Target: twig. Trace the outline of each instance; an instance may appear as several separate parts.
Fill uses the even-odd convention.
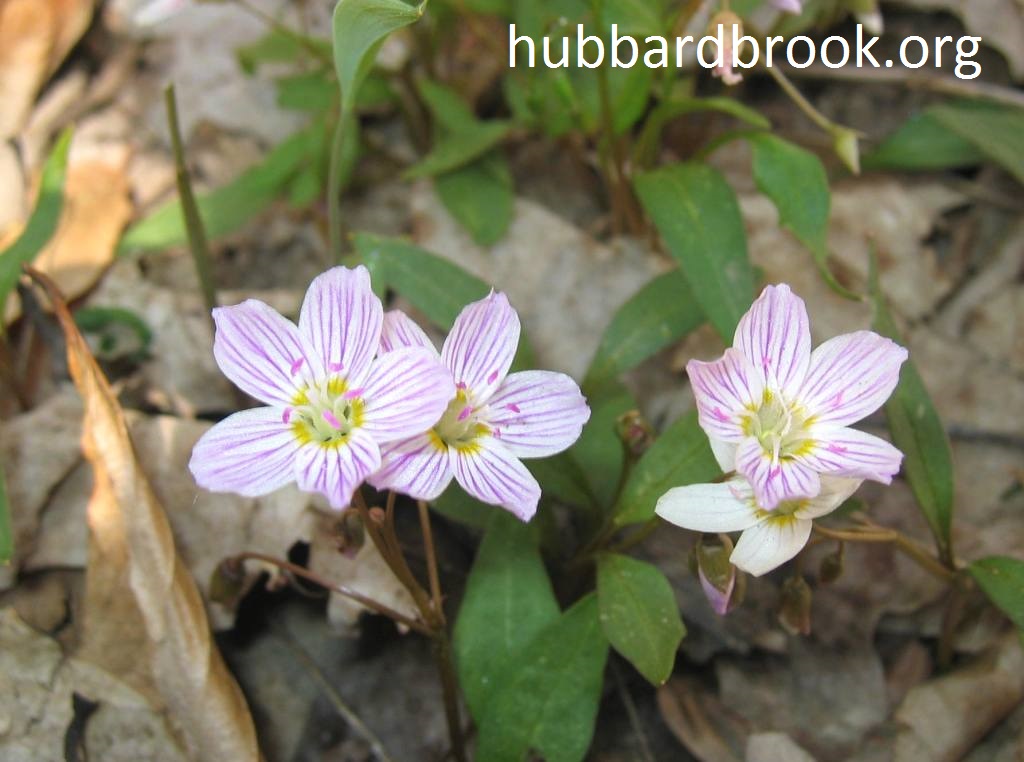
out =
[[[894,530],[877,528],[868,531],[858,530],[833,530],[815,524],[813,528],[817,534],[833,539],[852,542],[885,543],[892,543],[906,555],[931,574],[947,584],[951,584],[955,577],[955,572],[940,562],[917,543],[904,535]]]

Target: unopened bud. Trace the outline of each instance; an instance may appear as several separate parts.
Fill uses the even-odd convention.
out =
[[[747,578],[729,561],[734,546],[727,535],[720,535],[718,540],[708,540],[703,535],[695,548],[694,558],[697,576],[708,602],[717,613],[723,616],[736,607],[743,600]]]
[[[236,607],[245,591],[245,574],[243,564],[234,558],[227,558],[216,566],[210,578],[208,595],[210,600],[231,609]]]
[[[737,84],[742,80],[742,76],[734,70],[734,55],[739,55],[741,50],[736,50],[734,54],[733,45],[733,40],[741,40],[740,48],[743,44],[742,40],[744,36],[742,19],[732,11],[724,10],[715,14],[710,20],[707,33],[720,40],[720,46],[721,64],[712,71],[713,76],[720,77],[725,84],[731,86]],[[722,34],[718,37],[720,27]]]
[[[829,584],[836,581],[842,574],[844,566],[845,546],[841,541],[834,552],[829,554],[822,558],[819,568],[818,581],[822,584]]]
[[[355,510],[346,510],[331,527],[332,533],[331,537],[338,551],[350,559],[355,557],[365,542],[365,528],[361,517]]]
[[[859,133],[848,128],[836,126],[831,129],[834,151],[846,167],[854,174],[860,174],[859,145]]]
[[[655,441],[655,434],[654,429],[638,410],[630,410],[617,418],[617,433],[629,456],[635,460],[645,453]]]
[[[811,617],[812,591],[802,576],[798,574],[788,579],[783,583],[778,614],[779,623],[791,634],[809,635],[811,630]]]

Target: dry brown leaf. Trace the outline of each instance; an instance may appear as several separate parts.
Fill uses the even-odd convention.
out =
[[[691,754],[702,762],[738,762],[744,758],[743,752],[747,730],[742,722],[726,709],[716,696],[707,691],[695,680],[675,676],[657,690],[657,702],[660,714],[672,733]]]
[[[69,369],[85,405],[82,447],[94,471],[94,488],[89,504],[90,551],[83,616],[83,653],[102,664],[114,658],[122,668],[136,643],[129,638],[134,623],[145,636],[145,648],[130,656],[147,666],[150,678],[196,758],[215,760],[251,760],[259,757],[254,726],[244,698],[213,643],[203,605],[194,581],[176,551],[168,520],[136,458],[124,416],[107,381],[100,370],[53,283],[39,274],[34,275],[49,294],[66,337]],[[135,623],[129,614],[135,608]]]
[[[13,136],[21,129],[28,117],[37,95],[48,78],[57,68],[88,26],[94,10],[95,0],[3,0],[0,4],[0,103],[4,104],[0,112],[0,140]]]

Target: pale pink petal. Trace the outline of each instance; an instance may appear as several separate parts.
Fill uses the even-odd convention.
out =
[[[467,493],[483,502],[504,507],[525,523],[535,514],[542,490],[536,480],[517,458],[494,437],[486,436],[477,440],[472,448],[461,450],[450,448],[451,461],[456,479]]]
[[[724,483],[688,485],[671,489],[658,500],[655,512],[665,520],[680,527],[696,531],[718,533],[744,530],[758,523],[757,511],[753,503],[751,491],[745,481],[740,479]]]
[[[334,267],[314,279],[307,290],[300,313],[299,328],[323,359],[325,374],[345,376],[351,388],[360,386],[379,347],[383,317],[383,308],[379,298],[372,292],[369,274],[364,266],[354,268]]]
[[[453,476],[447,448],[434,437],[425,434],[386,445],[381,448],[381,467],[367,481],[378,490],[393,490],[420,500],[434,500],[445,490]]]
[[[800,14],[802,11],[802,4],[801,0],[772,0],[772,4],[777,8],[782,11],[794,14]]]
[[[455,395],[455,388],[448,370],[431,351],[418,347],[407,347],[386,353],[373,362],[361,392],[365,405],[363,413],[363,427],[381,444],[422,434],[436,424]]]
[[[188,466],[198,485],[208,490],[219,492],[232,492],[249,497],[265,495],[294,481],[294,462],[300,443],[289,426],[283,422],[281,409],[262,407],[236,413],[213,426],[196,443]]]
[[[349,506],[355,489],[380,466],[380,451],[373,439],[363,430],[354,428],[344,443],[337,446],[325,447],[315,443],[309,443],[300,448],[295,459],[295,478],[301,490],[323,494],[328,500],[332,508],[341,509]]]
[[[907,350],[888,339],[870,331],[860,331],[832,338],[812,352],[810,367],[805,381],[797,395],[796,401],[803,406],[816,423],[828,423],[843,427],[858,421],[874,412],[888,399],[899,379],[900,366],[908,358]]]
[[[814,426],[811,435],[815,444],[809,453],[800,457],[807,465],[820,473],[859,479],[869,479],[890,485],[894,475],[899,471],[903,457],[902,452],[885,440],[873,435],[847,427],[822,427]]]
[[[793,513],[796,517],[802,519],[813,519],[829,514],[840,506],[845,500],[851,496],[862,483],[862,479],[853,479],[838,477],[822,476],[821,481],[821,490],[817,497],[808,500]]]
[[[798,459],[783,458],[776,462],[765,452],[761,444],[751,436],[740,444],[736,453],[736,471],[748,479],[754,491],[757,504],[765,510],[773,510],[782,501],[816,496],[820,490],[820,479],[818,473],[805,463]]]
[[[565,374],[546,371],[526,371],[508,375],[488,403],[487,422],[494,428],[502,443],[516,456],[522,458],[546,457],[565,450],[577,440],[584,425],[590,417],[590,410],[576,382]]]
[[[762,374],[769,388],[782,391],[788,399],[797,392],[806,375],[811,355],[811,341],[808,317],[803,300],[792,292],[788,285],[767,286],[740,321],[736,331],[733,343]]]
[[[249,299],[238,305],[213,309],[215,327],[214,356],[222,372],[242,390],[263,402],[291,404],[298,391],[307,383],[321,362],[315,350],[302,336],[296,326],[263,302]]]
[[[442,349],[442,360],[451,371],[457,385],[461,385],[469,391],[475,403],[481,404],[487,401],[505,378],[516,352],[520,335],[520,320],[504,293],[492,292],[489,296],[465,307],[455,321]]]
[[[812,528],[812,521],[784,515],[770,517],[744,531],[730,557],[730,561],[738,568],[754,576],[760,576],[776,568],[796,556],[806,544]]]
[[[438,354],[434,344],[420,326],[401,310],[392,310],[384,313],[380,348],[378,353],[383,354],[399,348],[408,347],[422,347],[430,350],[436,355]]]
[[[713,362],[692,360],[687,363],[687,371],[697,404],[700,424],[710,438],[731,443],[737,443],[744,439],[743,420],[763,402],[764,384],[762,375],[739,350],[731,348],[726,350],[722,358]]]

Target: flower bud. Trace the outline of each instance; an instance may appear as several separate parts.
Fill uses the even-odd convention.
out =
[[[618,417],[616,424],[617,428],[617,433],[625,448],[628,456],[635,460],[644,454],[654,442],[655,434],[654,429],[638,410],[631,410]]]
[[[856,131],[843,127],[835,126],[831,131],[834,151],[846,167],[854,174],[860,174],[859,147],[859,135]]]
[[[718,614],[723,616],[736,607],[742,600],[745,594],[746,578],[729,560],[734,547],[728,535],[719,535],[718,540],[706,541],[706,535],[702,535],[695,549],[694,557],[697,575],[703,591],[711,606]]]
[[[343,512],[331,526],[331,539],[338,551],[348,558],[353,560],[365,543],[365,528],[361,517],[356,510],[348,510]]]
[[[778,619],[783,628],[792,635],[809,635],[811,630],[811,619],[812,591],[802,576],[798,574],[784,581],[782,588],[780,604],[778,612]]]
[[[730,11],[724,10],[715,14],[710,20],[707,31],[710,36],[717,37],[721,26],[722,36],[718,38],[720,42],[721,63],[712,71],[713,76],[720,77],[725,84],[731,86],[737,84],[742,80],[742,76],[734,71],[733,64],[733,40],[743,38],[743,32],[742,18]],[[739,55],[741,51],[737,50],[734,55]]]

